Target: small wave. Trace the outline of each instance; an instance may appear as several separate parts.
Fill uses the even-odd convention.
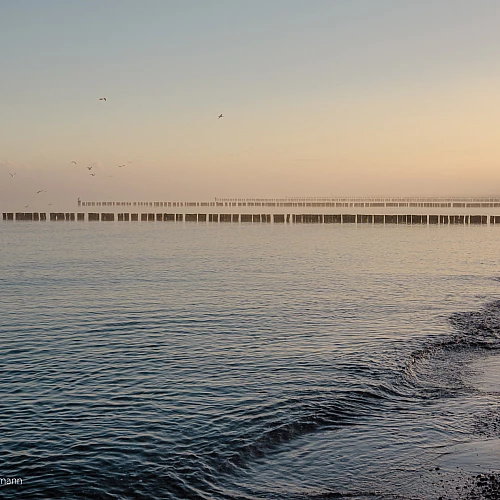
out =
[[[434,340],[418,350],[413,352],[404,369],[404,376],[406,383],[415,388],[425,389],[424,397],[442,397],[447,395],[451,396],[458,390],[467,390],[467,384],[463,383],[464,367],[470,360],[473,353],[479,351],[488,351],[500,349],[500,301],[495,301],[487,304],[478,311],[453,313],[449,318],[449,322],[453,329],[452,333],[444,338]]]
[[[377,392],[366,390],[351,390],[341,395],[337,393],[335,402],[324,401],[313,403],[304,403],[294,408],[294,416],[292,420],[286,421],[282,417],[262,423],[260,430],[253,430],[251,437],[242,435],[230,443],[230,452],[226,455],[224,463],[220,467],[222,472],[232,472],[236,469],[243,468],[250,461],[262,458],[280,446],[306,434],[315,432],[321,429],[329,429],[359,424],[363,417],[369,417],[386,398]]]

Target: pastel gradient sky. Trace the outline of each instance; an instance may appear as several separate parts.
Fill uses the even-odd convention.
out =
[[[500,195],[500,3],[496,0],[165,0],[0,0],[1,91],[0,96],[0,204],[41,206],[50,199],[55,203],[77,198],[120,200],[143,199],[182,200],[232,196],[249,197],[380,195]],[[47,193],[33,194],[43,188]]]

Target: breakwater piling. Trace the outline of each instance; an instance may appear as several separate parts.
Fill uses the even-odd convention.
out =
[[[500,225],[500,215],[432,215],[410,214],[403,215],[387,214],[270,214],[204,213],[91,213],[81,213],[53,212],[48,214],[36,212],[31,213],[11,212],[5,212],[1,215],[4,221],[48,221],[129,222],[169,222],[226,223],[323,224],[391,225]]]
[[[41,213],[35,212],[33,213],[3,213],[3,220],[16,221],[46,221],[46,213]]]

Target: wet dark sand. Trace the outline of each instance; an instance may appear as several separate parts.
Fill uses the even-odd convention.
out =
[[[480,395],[486,394],[493,399],[498,398],[498,405],[492,407],[474,417],[475,422],[473,431],[475,439],[463,444],[457,445],[452,456],[450,456],[449,463],[454,462],[456,469],[456,474],[445,473],[440,467],[429,470],[431,483],[435,490],[436,499],[447,500],[500,500],[500,354],[495,353],[492,355],[488,354],[473,364],[472,369],[473,374],[467,382],[470,387]],[[442,461],[446,465],[446,459]]]

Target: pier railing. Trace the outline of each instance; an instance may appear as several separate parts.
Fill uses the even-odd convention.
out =
[[[140,209],[151,207],[181,208],[185,209],[191,207],[201,207],[208,209],[219,207],[231,208],[235,207],[304,208],[392,208],[500,208],[500,198],[484,197],[407,197],[377,198],[356,197],[352,198],[217,198],[213,201],[86,201],[78,200],[78,207],[86,208],[97,207],[134,207]]]

